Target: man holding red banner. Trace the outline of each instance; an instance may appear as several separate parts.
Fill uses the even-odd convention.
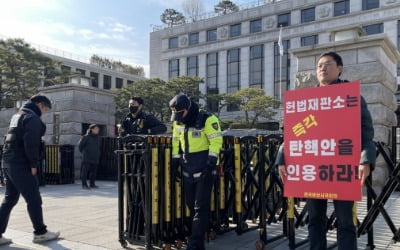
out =
[[[354,174],[361,180],[362,185],[373,169],[375,162],[375,157],[376,150],[373,142],[374,132],[371,116],[364,99],[361,95],[360,103],[361,107],[361,155],[358,167],[358,172]],[[333,201],[337,222],[337,237],[339,250],[357,250],[357,238],[356,227],[353,219],[354,201],[350,200],[346,200],[334,199]],[[327,226],[327,198],[307,198],[307,208],[309,216],[309,222],[308,226],[311,250],[320,250],[327,249],[327,242],[326,238]],[[320,87],[347,82],[349,81],[339,79],[343,69],[343,64],[342,59],[336,52],[329,52],[321,55],[319,58],[316,71]],[[275,163],[278,167],[280,177],[287,182],[288,170],[285,161],[283,146],[281,146],[278,153]],[[346,124],[349,126],[353,126],[353,124]]]

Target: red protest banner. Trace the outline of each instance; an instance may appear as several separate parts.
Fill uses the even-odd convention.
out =
[[[327,86],[286,91],[284,95],[284,152],[286,168],[288,175],[284,181],[284,196],[299,197],[319,199],[350,200],[361,200],[362,196],[361,183],[358,177],[358,168],[361,150],[360,81],[347,83],[335,84]]]

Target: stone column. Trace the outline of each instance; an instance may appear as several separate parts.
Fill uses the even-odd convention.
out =
[[[293,65],[297,66],[297,72],[295,75],[295,88],[301,88],[315,86],[318,82],[316,76],[316,72],[315,67],[319,57],[323,53],[331,51],[337,52],[343,59],[344,68],[341,78],[351,81],[361,80],[361,93],[366,100],[372,116],[375,132],[374,140],[383,142],[387,145],[391,145],[391,127],[397,125],[397,119],[395,113],[397,106],[395,94],[397,89],[396,70],[396,64],[400,59],[400,55],[396,48],[389,40],[385,34],[358,37],[360,34],[358,29],[351,31],[348,29],[344,31],[335,31],[331,33],[331,37],[342,38],[343,40],[305,48],[295,49],[290,51],[297,60]],[[374,172],[374,185],[381,186],[387,178],[387,167],[382,159],[378,159],[376,168]]]
[[[249,88],[249,72],[250,66],[249,68],[250,52],[250,47],[242,47],[240,50],[240,84],[239,89],[242,89]]]
[[[47,125],[47,130],[44,139],[47,144],[58,144],[63,145],[68,144],[76,146],[84,131],[83,124],[90,124],[94,123],[100,125],[101,129],[101,136],[114,137],[115,115],[115,110],[114,95],[111,91],[74,84],[63,84],[40,89],[40,93],[46,95],[52,102],[52,109],[42,117],[43,122]],[[81,154],[75,146],[75,176],[79,178],[79,174],[81,159]]]

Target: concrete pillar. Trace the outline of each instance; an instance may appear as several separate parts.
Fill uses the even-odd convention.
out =
[[[357,12],[362,10],[362,0],[353,0],[349,2],[350,6],[350,13]]]
[[[104,89],[104,74],[99,72],[98,87],[100,89]]]
[[[270,96],[274,96],[274,42],[270,42],[265,44],[264,45],[264,88],[266,95]]]
[[[298,59],[298,68],[295,77],[295,88],[301,88],[314,86],[318,84],[316,76],[315,66],[320,55],[325,52],[334,51],[338,53],[343,59],[344,69],[341,78],[351,81],[361,80],[361,93],[366,100],[373,119],[375,134],[374,140],[383,142],[387,145],[391,145],[391,127],[397,125],[397,119],[395,112],[397,105],[395,93],[397,89],[396,70],[396,65],[400,58],[400,54],[389,40],[385,33],[378,35],[348,38],[344,40],[333,42],[326,44],[313,46],[312,48],[303,48],[291,50],[292,55]],[[374,185],[378,187],[382,186],[387,177],[387,167],[385,163],[382,159],[378,159],[374,175]],[[331,37],[335,37],[335,33],[340,31],[334,31]]]
[[[220,51],[218,54],[218,81],[219,93],[226,93],[227,91],[227,52],[225,49],[224,51]]]
[[[47,126],[46,134],[43,138],[46,144],[58,144],[63,145],[68,144],[76,146],[82,134],[82,123],[88,124],[95,123],[100,125],[102,129],[102,136],[114,137],[115,113],[114,93],[108,90],[93,88],[75,84],[64,84],[62,85],[57,85],[40,89],[40,93],[44,94],[52,101],[53,105],[52,109],[41,118]],[[81,159],[81,155],[75,146],[75,176],[79,178],[79,174]]]
[[[111,76],[111,89],[115,89],[116,87],[116,77],[114,76],[109,75]]]
[[[206,65],[206,54],[201,54],[199,55],[198,56],[198,66],[197,64],[198,72],[198,77],[204,79],[204,83],[199,84],[199,91],[204,94],[208,93],[207,92],[206,85],[205,80],[206,82],[206,71],[207,67],[206,66],[200,67],[200,65]],[[203,98],[200,100],[200,104],[205,105],[206,103]]]
[[[183,57],[179,58],[179,76],[183,76],[187,75],[187,57]]]
[[[239,89],[244,89],[249,87],[249,71],[250,51],[250,47],[242,47],[240,50],[240,84]]]

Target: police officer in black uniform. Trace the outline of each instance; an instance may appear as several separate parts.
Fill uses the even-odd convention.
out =
[[[180,163],[182,167],[182,173],[184,184],[184,190],[186,202],[190,210],[192,223],[191,232],[188,243],[187,250],[205,250],[204,237],[209,225],[210,202],[212,186],[217,176],[217,168],[219,152],[222,146],[222,136],[218,118],[214,115],[204,110],[200,110],[197,104],[191,100],[185,95],[177,95],[169,103],[173,113],[171,120],[173,120],[172,157],[171,168],[174,175],[179,176],[178,168]]]
[[[129,110],[130,112],[125,118],[121,125],[120,132],[120,136],[124,136],[132,134],[160,134],[166,132],[167,129],[165,125],[152,115],[144,113],[142,110],[144,106],[144,100],[140,97],[132,97],[129,101]]]
[[[5,138],[3,150],[3,160],[2,164],[6,180],[6,188],[4,198],[0,208],[0,244],[6,244],[12,241],[1,236],[6,230],[12,208],[17,204],[20,195],[23,196],[27,204],[27,209],[34,228],[34,235],[33,242],[38,243],[58,238],[59,232],[48,232],[43,220],[42,201],[40,193],[38,180],[36,175],[39,164],[43,157],[44,153],[44,148],[41,143],[41,137],[45,134],[46,126],[41,120],[40,116],[51,109],[51,102],[46,96],[40,95],[36,95],[23,105],[19,112],[12,117],[9,129]]]

